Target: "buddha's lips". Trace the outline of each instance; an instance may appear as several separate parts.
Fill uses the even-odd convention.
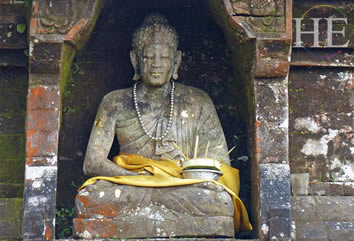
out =
[[[150,74],[154,77],[158,77],[163,73],[159,72],[153,72]]]

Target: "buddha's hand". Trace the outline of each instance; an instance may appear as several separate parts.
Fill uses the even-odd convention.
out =
[[[201,183],[193,184],[194,188],[195,187],[206,189],[213,190],[213,191],[220,192],[224,191],[224,188],[220,185],[218,185],[212,182],[205,182]]]

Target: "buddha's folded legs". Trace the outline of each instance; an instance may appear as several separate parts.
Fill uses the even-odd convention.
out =
[[[206,183],[194,184],[186,186],[153,188],[122,185],[116,184],[101,180],[94,184],[86,187],[80,191],[76,197],[76,217],[74,220],[74,236],[84,238],[130,238],[184,236],[217,236],[230,237],[234,235],[234,226],[233,219],[234,209],[231,197],[222,187],[211,183]]]

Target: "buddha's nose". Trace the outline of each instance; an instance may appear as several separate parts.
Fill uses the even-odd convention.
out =
[[[152,66],[155,67],[161,67],[161,57],[159,55],[155,55],[152,62]]]

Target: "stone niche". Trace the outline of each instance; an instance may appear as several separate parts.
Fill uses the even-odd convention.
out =
[[[81,170],[90,132],[99,103],[105,94],[115,89],[125,88],[132,85],[133,69],[129,60],[130,43],[133,30],[139,25],[147,14],[154,12],[164,14],[180,35],[179,49],[183,50],[182,65],[179,72],[179,82],[205,90],[214,101],[230,148],[237,144],[236,150],[231,155],[234,166],[240,169],[241,183],[240,197],[247,207],[254,230],[242,238],[290,240],[290,177],[288,161],[288,86],[287,77],[289,69],[291,38],[291,0],[258,1],[248,0],[145,0],[65,0],[53,2],[49,0],[33,0],[30,27],[29,86],[26,134],[26,165],[24,211],[24,240],[51,240],[70,236],[65,230],[70,227],[71,217],[65,214],[55,220],[55,210],[64,208],[70,213],[77,190],[86,178]],[[119,152],[119,145],[114,143],[110,154],[111,158]],[[33,185],[39,181],[41,185]]]
[[[246,205],[250,204],[250,168],[248,160],[248,144],[247,122],[241,114],[247,101],[242,93],[239,77],[233,74],[231,58],[231,51],[227,44],[222,30],[208,11],[206,4],[202,0],[194,1],[125,1],[107,0],[93,31],[93,35],[84,48],[77,53],[72,66],[72,77],[63,93],[62,114],[62,124],[59,139],[59,154],[57,208],[72,208],[76,190],[86,178],[82,172],[83,160],[91,129],[99,104],[104,95],[112,90],[130,87],[133,83],[132,77],[134,72],[130,62],[129,53],[131,49],[131,39],[133,31],[142,21],[147,14],[154,12],[161,13],[167,17],[171,25],[175,27],[180,37],[179,49],[183,50],[182,65],[180,69],[178,82],[205,90],[212,98],[223,126],[229,147],[237,146],[236,150],[231,154],[234,166],[240,169],[241,177],[241,191],[240,196]],[[110,154],[111,158],[119,152],[119,145],[115,142]],[[56,232],[60,232],[60,226]]]

